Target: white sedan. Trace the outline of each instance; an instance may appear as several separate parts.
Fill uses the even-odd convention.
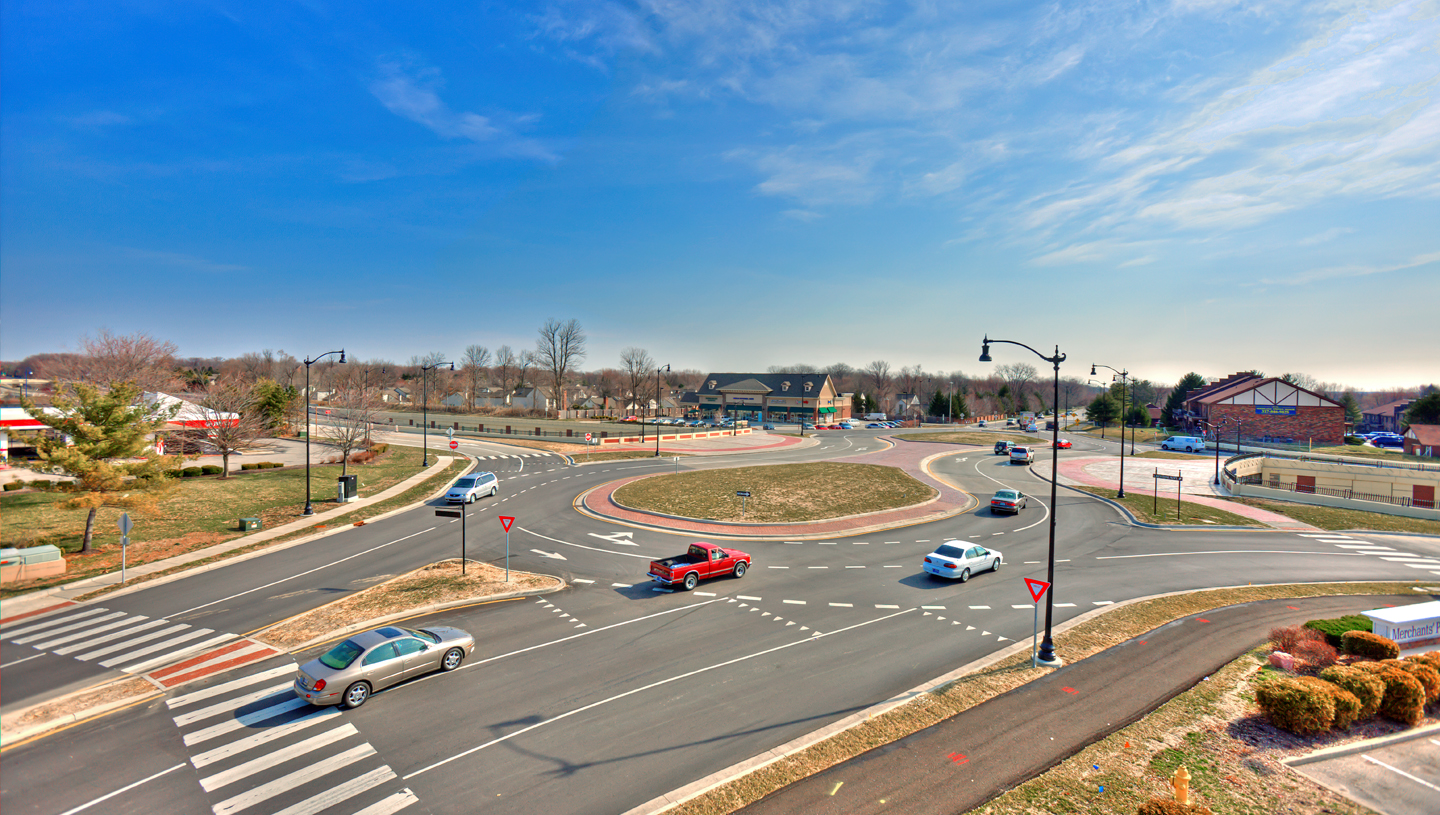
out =
[[[958,578],[962,583],[967,581],[973,573],[987,570],[998,571],[1003,564],[1003,557],[1000,552],[978,545],[972,545],[952,540],[943,544],[935,551],[924,558],[923,567],[924,571],[935,576],[953,579]]]

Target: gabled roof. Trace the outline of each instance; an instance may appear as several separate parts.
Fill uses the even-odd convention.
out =
[[[717,386],[717,390],[723,393],[736,392],[756,392],[765,393],[772,392],[772,388],[752,377],[734,383]]]
[[[1226,388],[1209,393],[1195,400],[1202,404],[1216,404],[1231,400],[1246,393],[1259,391],[1257,401],[1243,404],[1282,405],[1297,405],[1341,408],[1340,404],[1322,395],[1275,377],[1268,378],[1252,378],[1233,384]],[[1320,404],[1308,404],[1301,398],[1301,394],[1307,395]]]
[[[1390,402],[1362,411],[1362,415],[1393,416],[1399,412],[1407,409],[1414,400],[1409,399]]]
[[[1248,372],[1239,372],[1206,385],[1187,391],[1183,400],[1187,402],[1199,399],[1212,393],[1229,388],[1243,381],[1260,378]]]
[[[734,385],[739,385],[750,379],[762,387],[753,390],[764,392],[762,388],[769,388],[769,395],[779,397],[809,396],[819,393],[829,379],[828,375],[822,372],[801,374],[802,373],[709,373],[696,393],[707,395],[719,395]],[[807,392],[804,387],[807,382],[811,383],[811,389]],[[787,381],[791,384],[787,391],[784,386]],[[716,387],[710,387],[712,381]]]
[[[1405,435],[1408,438],[1414,438],[1420,445],[1436,446],[1440,446],[1440,425],[1410,425]]]

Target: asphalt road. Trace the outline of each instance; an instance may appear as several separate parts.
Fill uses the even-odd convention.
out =
[[[57,814],[123,788],[92,811],[165,811],[270,812],[345,795],[340,810],[464,812],[620,812],[1030,636],[1032,612],[1021,578],[1045,576],[1048,450],[1029,468],[983,452],[945,455],[931,469],[984,500],[1001,483],[1038,496],[1018,517],[991,515],[987,507],[940,522],[835,540],[737,544],[757,558],[747,577],[709,582],[690,594],[659,591],[644,576],[649,559],[681,551],[688,537],[599,523],[572,510],[576,493],[618,477],[675,468],[670,459],[566,467],[561,460],[486,460],[501,477],[501,495],[472,505],[468,538],[471,557],[502,562],[505,542],[495,514],[517,517],[510,548],[514,568],[560,574],[572,586],[556,595],[452,610],[431,619],[475,632],[481,645],[463,669],[380,692],[363,708],[284,729],[309,709],[285,709],[289,660],[276,659],[181,688],[167,700],[217,688],[213,696],[173,708],[160,700],[6,751],[0,809]],[[1057,623],[1098,606],[1162,592],[1253,582],[1412,578],[1429,574],[1387,557],[1404,550],[1269,531],[1151,530],[1129,526],[1105,503],[1063,489],[1059,496],[1055,593]],[[460,550],[458,525],[422,509],[99,602],[106,610],[243,634]],[[0,703],[9,708],[115,674],[6,639],[0,651],[5,671]],[[920,557],[950,537],[1003,550],[1006,566],[962,584],[932,580],[919,571]],[[877,431],[823,432],[818,445],[763,454],[681,459],[682,469],[843,457],[878,448]],[[86,756],[84,783],[64,786],[57,768]],[[190,745],[185,737],[227,722],[244,723]],[[482,456],[494,447],[467,442],[461,449]]]

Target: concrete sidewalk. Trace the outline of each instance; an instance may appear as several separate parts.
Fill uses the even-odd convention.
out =
[[[324,528],[332,524],[340,524],[320,535],[333,534],[344,529],[344,516],[359,509],[404,493],[426,479],[442,471],[454,460],[455,456],[439,456],[431,467],[382,492],[276,527],[236,538],[224,543],[153,562],[129,567],[126,571],[127,583],[137,578],[218,556],[239,549],[246,548],[308,528]],[[2,622],[52,606],[59,605],[98,590],[119,585],[121,574],[117,571],[51,587],[4,600],[4,616]],[[287,542],[281,546],[296,545],[313,540],[313,536]],[[156,580],[136,584],[135,588],[154,586]],[[232,561],[222,560],[213,566],[223,565]],[[394,511],[399,513],[410,508],[405,507]],[[260,551],[275,551],[273,546]],[[132,591],[131,586],[118,591]]]
[[[743,538],[797,540],[846,536],[936,521],[969,511],[978,505],[978,499],[931,474],[927,466],[930,460],[957,452],[954,445],[918,442],[892,445],[889,449],[838,459],[838,462],[875,464],[897,468],[937,490],[937,496],[923,503],[902,508],[821,521],[798,523],[741,523],[708,521],[667,515],[624,507],[613,500],[613,493],[624,485],[653,475],[634,476],[607,483],[582,494],[577,505],[581,511],[595,518],[636,526],[682,532],[713,538]]]

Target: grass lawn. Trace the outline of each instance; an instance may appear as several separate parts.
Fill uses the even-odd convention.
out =
[[[1123,505],[1141,522],[1168,525],[1218,525],[1260,527],[1265,526],[1249,518],[1184,500],[1180,502],[1178,520],[1177,515],[1177,502],[1172,488],[1169,498],[1165,497],[1163,486],[1157,502],[1151,490],[1129,490],[1124,499],[1116,499],[1117,491],[1098,487],[1076,485],[1074,488],[1115,501]],[[1158,502],[1158,510],[1153,508]]]
[[[613,494],[616,502],[631,508],[691,518],[734,522],[769,523],[810,521],[854,515],[914,505],[934,497],[937,491],[898,469],[875,465],[824,462],[702,471],[649,477],[622,487]],[[741,517],[742,502],[736,491],[749,491],[753,495],[745,501],[745,515]]]
[[[1324,530],[1370,530],[1440,535],[1440,521],[1421,519],[1349,509],[1334,508],[1255,498],[1234,498],[1230,500],[1281,514]]]
[[[1361,445],[1340,445],[1336,446],[1318,446],[1310,449],[1300,448],[1299,453],[1309,453],[1351,457],[1398,462],[1405,461],[1416,463],[1433,463],[1433,460],[1415,456],[1409,456],[1405,455],[1397,449],[1390,449]]]
[[[1182,762],[1192,774],[1192,795],[1218,813],[1368,813],[1279,766],[1278,759],[1309,743],[1281,735],[1262,747],[1239,735],[1255,721],[1247,695],[1259,652],[1250,652],[1139,721],[1091,745],[1037,777],[989,801],[975,812],[987,815],[1035,815],[1039,813],[1086,813],[1090,815],[1132,815],[1147,798],[1164,794],[1166,777]],[[889,744],[1047,674],[1051,669],[1031,668],[1029,651],[1011,656],[792,755],[711,790],[671,810],[676,815],[727,815],[774,791],[875,748]],[[1234,604],[1269,599],[1372,594],[1412,595],[1414,583],[1261,586],[1198,592],[1149,600],[1121,607],[1055,635],[1056,650],[1069,662],[1077,661],[1182,617]]]
[[[931,442],[973,445],[992,448],[997,441],[1007,440],[1023,445],[1035,444],[1036,440],[1034,436],[1024,435],[1018,433],[971,431],[941,431],[935,432],[898,434],[894,438],[915,442]]]
[[[301,518],[305,501],[305,467],[301,467],[235,473],[229,478],[208,477],[176,480],[150,512],[129,509],[133,523],[126,561],[134,566],[242,537],[237,520],[242,517],[260,517],[266,529]],[[87,509],[62,509],[59,505],[69,496],[60,492],[22,491],[0,494],[0,525],[6,546],[57,545],[67,552],[66,574],[4,587],[1,597],[119,569],[120,539],[117,524],[122,509],[104,507],[97,512],[90,555],[79,555]],[[349,472],[359,476],[360,496],[374,495],[420,472],[420,449],[394,445],[368,465],[350,465]],[[319,512],[333,507],[338,465],[311,465],[312,501]],[[446,472],[432,478],[427,486],[406,492],[426,493],[460,472],[466,462],[457,459]],[[389,510],[371,506],[344,516],[347,524]]]
[[[1118,441],[1121,429],[1117,426],[1108,426],[1102,430],[1098,426],[1088,423],[1078,423],[1069,426],[1061,431],[1081,434]],[[1161,441],[1176,434],[1168,430],[1153,428],[1125,428],[1125,437],[1128,441],[1133,437],[1134,443],[1149,443]]]

